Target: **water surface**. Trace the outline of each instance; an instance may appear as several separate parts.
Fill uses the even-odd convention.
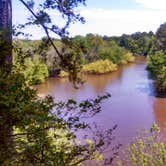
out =
[[[59,101],[63,100],[64,101],[70,98],[80,101],[89,98],[94,98],[99,95],[102,95],[108,92],[113,96],[102,104],[102,112],[97,115],[97,116],[90,120],[92,122],[96,122],[102,126],[104,130],[105,129],[110,128],[115,124],[119,125],[115,132],[116,140],[124,144],[128,143],[131,139],[131,138],[135,136],[137,131],[145,128],[149,130],[151,126],[155,121],[162,129],[165,127],[166,119],[166,98],[155,97],[153,91],[154,91],[152,81],[148,78],[148,74],[146,70],[146,61],[144,57],[140,57],[136,59],[136,63],[125,65],[120,67],[118,71],[109,74],[99,75],[88,75],[86,78],[86,83],[77,90],[73,88],[72,84],[65,78],[62,79],[58,78],[50,78],[43,84],[35,86],[37,88],[40,95],[44,95],[48,94],[52,95],[55,99]]]

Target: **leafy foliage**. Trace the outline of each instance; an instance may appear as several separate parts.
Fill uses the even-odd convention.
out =
[[[148,54],[156,49],[156,37],[154,33],[152,32],[147,33],[145,32],[137,32],[130,35],[123,34],[122,36],[118,37],[105,37],[106,40],[111,40],[115,41],[118,45],[126,49],[136,55],[148,55]]]
[[[111,41],[112,42],[108,42],[104,47],[100,49],[99,53],[99,57],[102,59],[108,59],[112,61],[113,63],[118,64],[125,64],[129,62],[129,61],[132,62],[134,61],[134,57],[123,48],[118,46],[115,42]],[[131,56],[131,60],[130,58]]]
[[[166,54],[165,56],[164,52],[160,51],[161,52],[158,52],[154,55],[152,55],[148,56],[148,68],[156,77],[157,75],[160,71],[163,65],[164,66],[166,63]]]
[[[66,38],[61,40],[53,40],[56,45],[58,49],[64,56],[62,62],[59,58],[55,51],[49,43],[50,42],[46,43],[47,38],[43,38],[40,42],[40,40],[36,41],[20,40],[14,40],[14,49],[16,50],[14,56],[14,63],[29,81],[32,84],[39,83],[44,81],[46,77],[59,74],[60,77],[68,76],[71,81],[76,80],[80,83],[82,82],[81,78],[81,74],[89,63],[94,62],[98,63],[97,61],[105,60],[109,60],[116,64],[126,64],[129,62],[133,62],[135,58],[133,55],[123,48],[118,46],[114,41],[106,41],[100,36],[96,36],[89,33],[86,37],[80,36],[75,37],[70,39]],[[111,71],[112,65],[107,66],[106,72]],[[69,63],[73,65],[65,65],[69,62]],[[75,87],[78,87],[75,82]]]
[[[17,64],[17,69],[21,71],[24,75],[26,80],[31,84],[36,84],[44,82],[45,80],[49,75],[48,67],[42,62],[40,61],[38,56],[34,56],[36,57],[32,60],[31,58],[26,58],[26,59],[24,63],[25,64]]]
[[[154,78],[155,82],[156,89],[159,93],[164,94],[165,94],[166,90],[166,54],[162,51],[158,52],[157,51],[155,55],[150,55],[148,58],[148,64],[147,68],[151,73]]]
[[[111,62],[113,61],[105,60],[98,60],[98,61],[90,63],[84,66],[83,70],[85,73],[92,74],[101,74],[108,73],[114,71],[118,70],[117,69],[117,65],[113,63]]]
[[[138,136],[126,149],[124,153],[123,158],[118,161],[118,166],[126,166],[130,165],[137,166],[161,166],[166,165],[166,140],[160,136],[160,130],[158,126],[154,124],[151,129],[151,133],[150,134],[146,131],[144,131],[138,135]]]
[[[78,48],[72,41],[68,36],[69,36],[69,34],[67,30],[70,24],[79,21],[83,23],[85,22],[84,18],[77,12],[75,10],[80,4],[85,5],[85,0],[67,0],[63,1],[59,0],[55,1],[51,0],[46,0],[40,3],[36,3],[33,0],[29,1],[20,0],[21,3],[28,9],[31,14],[31,17],[29,18],[27,23],[23,25],[19,25],[16,29],[18,28],[19,30],[26,27],[26,26],[33,25],[41,26],[45,32],[46,36],[46,40],[43,41],[45,45],[50,44],[53,48],[56,53],[57,57],[54,60],[58,58],[57,63],[59,67],[63,70],[68,72],[70,81],[72,81],[74,85],[79,84],[81,80],[80,79],[78,75],[78,73],[80,69],[81,68],[80,63],[78,56],[74,55],[76,54],[80,55],[82,50]],[[61,38],[63,43],[66,47],[70,47],[71,51],[66,52],[64,49],[60,52],[50,35],[50,33],[52,33]],[[53,19],[49,14],[51,11],[59,13],[62,19],[64,24],[61,26],[57,25],[53,20]],[[14,34],[21,34],[23,33],[17,32]],[[71,60],[65,60],[69,58]]]
[[[156,89],[156,90],[158,94],[156,95],[164,95],[165,97],[166,91],[166,50],[165,46],[166,42],[165,37],[166,39],[166,25],[165,23],[161,25],[160,26],[156,33],[155,46],[153,46],[151,53],[148,57],[148,64],[147,68],[150,72],[155,82],[154,81]]]
[[[10,63],[12,69],[7,62],[8,53],[11,53],[12,43],[3,43],[2,37],[0,40],[1,57],[0,74],[0,88],[1,86],[0,96],[0,165],[25,165],[29,166],[33,165],[38,166],[47,165],[51,166],[78,165],[82,163],[83,161],[93,159],[100,156],[101,152],[110,145],[113,138],[111,133],[116,129],[116,125],[111,130],[101,132],[97,130],[95,135],[92,138],[84,137],[88,140],[80,143],[75,132],[79,130],[83,130],[88,129],[92,131],[92,128],[86,121],[88,117],[92,117],[101,111],[100,103],[111,95],[98,96],[95,100],[86,100],[80,103],[75,102],[71,99],[64,103],[63,102],[57,103],[49,96],[42,98],[38,98],[36,91],[30,88],[29,82],[30,83],[41,81],[48,75],[48,71],[46,65],[48,47],[52,46],[56,53],[57,64],[64,70],[69,72],[69,77],[71,81],[75,83],[78,79],[77,74],[81,67],[80,58],[82,55],[83,50],[78,44],[68,37],[67,29],[72,22],[79,21],[84,22],[84,19],[80,15],[75,12],[75,8],[85,3],[85,0],[66,0],[62,1],[44,0],[43,3],[39,4],[37,12],[36,10],[34,0],[28,1],[20,0],[33,16],[29,18],[29,22],[24,25],[19,25],[18,28],[23,28],[28,25],[34,25],[41,26],[44,30],[47,36],[39,45],[37,43],[34,48],[29,41],[26,41],[27,48],[14,47],[14,51],[18,53],[15,57],[15,66]],[[57,10],[65,21],[64,27],[60,27],[56,24],[52,24],[52,20],[49,14],[50,10]],[[53,32],[57,35],[62,38],[63,47],[59,50],[50,36],[49,32]],[[110,161],[112,161],[116,155],[112,155]],[[42,55],[42,58],[37,57],[36,55]],[[119,147],[112,148],[117,151]],[[19,32],[16,34],[24,34]]]
[[[3,165],[11,164],[12,165],[51,165],[55,166],[66,165],[76,165],[82,162],[82,161],[95,158],[94,154],[102,152],[104,147],[108,147],[112,140],[112,130],[109,130],[100,135],[96,135],[89,144],[87,135],[86,137],[87,141],[85,142],[80,142],[74,132],[87,128],[92,129],[83,119],[84,118],[92,117],[101,111],[100,103],[105,99],[111,96],[108,94],[97,98],[93,100],[86,100],[80,103],[78,103],[71,99],[66,102],[55,103],[52,97],[48,96],[43,99],[38,98],[36,92],[28,86],[23,75],[15,72],[10,74],[4,72],[0,72],[0,83],[1,87],[0,96],[0,102],[1,114],[0,125],[3,125],[14,128],[14,132],[10,133],[6,133],[5,137],[13,137],[13,143],[9,144],[7,149],[1,143],[0,153],[1,157],[0,162]],[[10,158],[6,158],[6,154],[10,154]]]
[[[164,50],[166,50],[166,23],[162,24],[161,24],[156,33],[157,43],[158,41],[157,45],[158,44],[159,49]]]

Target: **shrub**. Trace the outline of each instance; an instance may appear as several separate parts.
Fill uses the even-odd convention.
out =
[[[127,51],[123,48],[118,46],[115,42],[112,41],[108,43],[99,50],[99,57],[104,60],[107,59],[108,59],[114,63],[116,64],[120,64],[123,59],[124,61],[124,55],[125,55]]]
[[[58,76],[62,78],[64,77],[68,77],[70,75],[68,73],[62,70],[61,72],[60,70],[60,74]]]
[[[163,51],[159,51],[154,54],[156,55],[152,55],[148,56],[147,61],[147,65],[148,63],[147,69],[156,77],[160,71],[163,66],[166,66],[166,55]]]
[[[154,124],[151,129],[151,133],[150,134],[146,131],[144,131],[138,135],[138,137],[129,145],[128,146],[124,152],[124,154],[123,159],[119,159],[118,164],[117,162],[118,166],[129,166],[127,165],[136,166],[162,166],[166,165],[166,139],[162,139],[160,135],[160,128],[155,124]]]
[[[46,77],[48,77],[49,74],[47,66],[38,59],[32,60],[30,58],[26,60],[25,65],[25,70],[21,72],[24,74],[24,75],[27,81],[31,84],[36,84],[41,83],[45,81]]]
[[[125,64],[130,63],[135,61],[135,57],[131,54],[133,53],[127,52],[129,53],[124,54],[123,58],[120,63],[121,64]]]
[[[103,47],[99,50],[99,57],[104,60],[107,59],[111,60],[113,63],[118,64],[127,64],[129,62],[133,62],[134,60],[134,56],[129,52],[125,49],[117,45],[115,42],[111,41],[108,43]]]
[[[41,61],[37,55],[35,55],[33,59],[29,57],[27,59],[26,57],[23,63],[16,62],[18,61],[16,60],[13,62],[15,63],[17,70],[18,70],[23,74],[28,83],[32,84],[36,84],[44,82],[45,80],[49,75],[49,71],[47,65]]]
[[[161,93],[165,93],[166,91],[166,54],[162,51],[157,52],[155,53],[157,54],[149,56],[148,59],[148,64],[147,69],[149,70],[153,77],[155,81],[155,85],[157,92]]]
[[[162,66],[162,67],[157,76],[156,77],[155,85],[156,87],[157,91],[164,93],[166,92],[166,66]]]
[[[117,65],[112,62],[113,61],[107,60],[98,60],[98,61],[88,64],[83,67],[83,71],[86,73],[93,74],[101,74],[108,73],[114,71],[118,70],[117,69]]]
[[[133,54],[129,52],[124,55],[126,61],[130,63],[130,62],[134,62],[135,61],[135,57],[132,55]]]

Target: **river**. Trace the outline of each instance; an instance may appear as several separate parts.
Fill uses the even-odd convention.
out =
[[[49,94],[53,96],[57,101],[63,100],[67,100],[68,98],[72,98],[79,101],[89,98],[95,98],[96,96],[106,94],[104,93],[109,92],[112,96],[111,98],[103,102],[102,107],[103,111],[96,116],[91,121],[102,125],[103,129],[109,128],[113,125],[117,123],[118,127],[115,132],[116,140],[121,143],[125,144],[129,142],[136,134],[136,132],[142,129],[149,129],[155,121],[162,129],[166,126],[166,98],[155,97],[154,92],[152,81],[148,77],[148,73],[146,70],[146,61],[144,57],[137,58],[135,63],[130,64],[122,66],[115,72],[109,74],[99,75],[87,75],[85,84],[81,86],[78,90],[74,89],[72,85],[67,78],[59,79],[61,78],[52,78],[48,79],[45,83],[35,86],[37,88],[39,95],[44,95]]]

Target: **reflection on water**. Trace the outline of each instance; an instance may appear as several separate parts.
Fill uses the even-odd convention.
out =
[[[110,74],[100,75],[92,75],[86,76],[86,83],[77,90],[73,88],[72,84],[68,82],[68,79],[64,78],[63,79],[53,78],[48,79],[44,84],[38,85],[34,87],[37,88],[40,95],[44,95],[49,94],[53,96],[57,100],[67,100],[68,98],[72,98],[79,101],[85,99],[90,98],[94,98],[107,92],[111,93],[112,97],[103,103],[102,106],[103,111],[90,121],[96,122],[102,125],[105,129],[110,127],[114,124],[118,124],[118,128],[115,133],[118,139],[122,143],[127,143],[135,135],[138,130],[145,128],[149,129],[154,122],[158,123],[159,126],[163,128],[166,121],[166,98],[158,98],[154,97],[153,92],[152,80],[148,79],[148,74],[146,70],[145,71],[146,66],[145,57],[138,57],[135,64],[131,64],[119,67],[119,70]]]
[[[153,105],[155,117],[155,119],[158,125],[162,128],[166,128],[166,99],[164,98],[156,98],[154,101]]]

